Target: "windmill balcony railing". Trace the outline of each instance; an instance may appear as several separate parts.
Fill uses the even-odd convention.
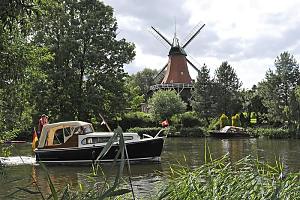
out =
[[[167,83],[163,84],[158,84],[151,86],[150,85],[150,90],[155,91],[155,90],[164,89],[191,89],[193,88],[193,84],[181,83]]]

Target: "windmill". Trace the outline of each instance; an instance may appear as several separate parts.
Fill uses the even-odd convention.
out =
[[[191,42],[200,32],[205,25],[204,23],[202,26],[198,26],[195,33],[191,35],[187,41],[182,45],[180,45],[179,40],[176,35],[176,29],[172,43],[162,34],[158,30],[153,27],[151,27],[154,32],[165,42],[170,46],[168,57],[169,57],[167,64],[161,69],[155,78],[155,80],[163,80],[158,84],[154,85],[150,87],[150,92],[152,93],[158,90],[163,89],[175,89],[182,97],[187,103],[191,96],[190,92],[193,88],[193,81],[189,73],[188,66],[187,64],[191,65],[197,72],[199,72],[198,68],[187,58],[187,54],[185,51],[185,49]]]

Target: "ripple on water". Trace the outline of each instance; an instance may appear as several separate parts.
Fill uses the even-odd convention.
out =
[[[0,164],[3,165],[13,166],[14,165],[29,165],[36,164],[36,160],[35,157],[27,156],[12,156],[10,157],[0,157]]]

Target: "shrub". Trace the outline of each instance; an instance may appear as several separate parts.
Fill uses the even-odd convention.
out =
[[[188,127],[186,128],[190,127],[201,126],[201,122],[197,116],[198,115],[194,112],[186,112],[180,115],[182,126],[183,127]]]
[[[199,127],[194,127],[190,128],[191,127],[187,128],[181,128],[180,131],[180,136],[187,137],[203,137],[205,136],[205,132],[203,128]]]
[[[128,130],[129,128],[140,127],[155,127],[157,124],[157,122],[153,120],[150,114],[142,112],[129,112],[131,113],[126,113],[119,122],[119,124],[124,130]]]
[[[160,91],[155,92],[151,98],[148,100],[150,109],[149,111],[152,115],[161,120],[169,119],[175,114],[179,114],[185,112],[186,108],[186,103],[184,103],[180,96],[174,91],[169,90],[165,91],[164,90],[160,90]]]
[[[295,137],[296,135],[296,133],[295,132],[288,129],[278,128],[252,128],[254,129],[249,129],[249,132],[256,136],[271,138],[274,138],[279,139]]]
[[[230,123],[228,117],[224,114],[222,114],[220,118],[220,129],[226,126],[230,125]]]
[[[209,126],[208,125],[208,130],[219,130],[220,128],[220,120],[218,118],[214,118],[211,122]]]
[[[240,127],[241,125],[240,117],[239,114],[235,114],[237,115],[232,116],[232,126]]]
[[[202,124],[202,123],[195,112],[186,112],[182,114],[177,114],[172,116],[170,122],[171,120],[172,125],[179,129],[183,127],[192,127],[201,126]]]

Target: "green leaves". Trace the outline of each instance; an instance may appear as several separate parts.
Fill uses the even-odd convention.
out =
[[[126,75],[123,68],[124,63],[128,63],[134,58],[134,45],[123,39],[116,39],[117,23],[113,15],[113,9],[102,2],[96,1],[83,0],[81,1],[58,1],[57,5],[49,5],[46,9],[49,13],[36,21],[36,33],[34,39],[35,43],[48,46],[54,55],[54,60],[43,69],[47,76],[47,84],[45,84],[43,90],[48,90],[44,97],[45,102],[40,102],[37,108],[41,108],[41,112],[49,107],[53,120],[88,119],[97,116],[99,112],[109,113],[115,115],[121,112],[125,109],[124,84],[124,78]]]
[[[197,78],[197,81],[194,86],[194,91],[192,91],[192,95],[193,99],[191,104],[194,110],[202,117],[206,119],[208,125],[210,122],[210,118],[215,116],[216,114],[216,103],[217,98],[216,85],[210,77],[209,72],[210,74],[210,71],[206,65],[204,64],[202,68],[201,68]]]
[[[239,90],[242,84],[238,78],[234,69],[227,62],[223,62],[219,68],[215,71],[215,81],[217,85],[218,96],[217,101],[217,109],[219,114],[224,113],[229,114],[233,114],[239,112],[242,106],[239,100]]]
[[[168,90],[170,91],[165,91],[162,90],[155,92],[151,98],[149,100],[150,113],[154,116],[161,120],[170,119],[173,115],[183,113],[186,109],[186,105],[182,100],[180,96],[174,91]]]
[[[299,114],[295,114],[295,111],[300,112],[299,106],[295,104],[295,89],[299,83],[300,77],[299,67],[297,62],[293,56],[287,52],[282,52],[275,60],[275,71],[269,70],[265,76],[265,80],[258,85],[258,89],[263,101],[263,104],[267,107],[269,120],[276,122],[284,123],[285,121],[289,123],[294,120],[299,121]]]

